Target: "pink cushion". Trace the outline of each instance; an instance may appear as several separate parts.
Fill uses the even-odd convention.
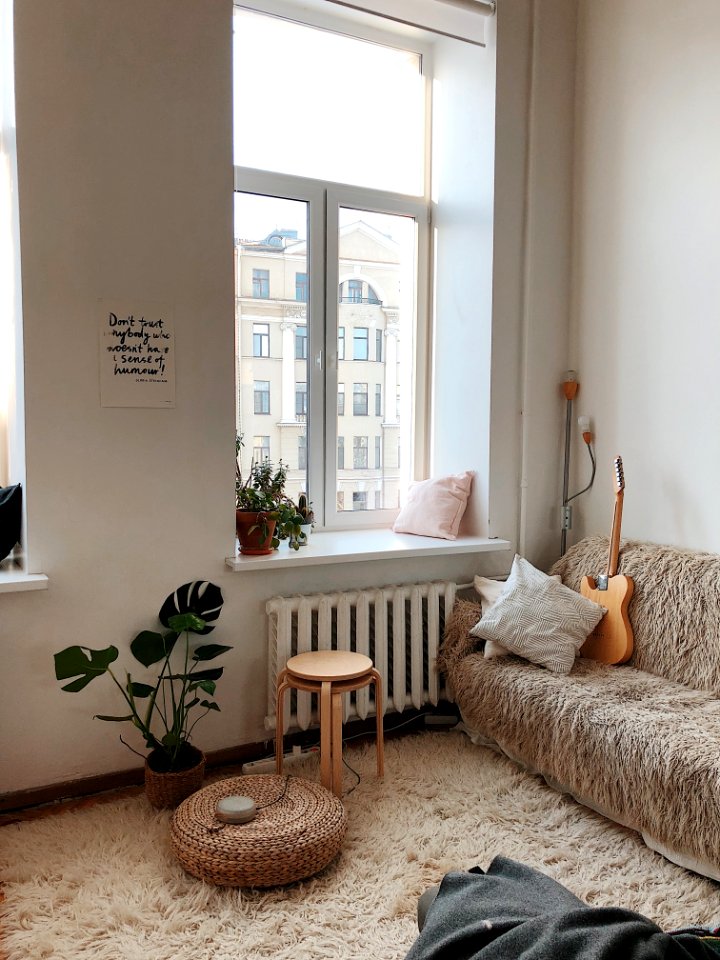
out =
[[[393,526],[393,532],[404,533],[455,540],[460,522],[466,507],[472,484],[473,472],[468,472],[411,483],[406,504],[401,510]]]

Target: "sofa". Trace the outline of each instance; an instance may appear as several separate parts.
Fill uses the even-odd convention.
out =
[[[548,784],[616,822],[640,832],[647,845],[682,866],[720,882],[720,556],[635,541],[622,542],[619,572],[634,578],[635,590],[628,609],[634,634],[634,650],[628,662],[614,667],[577,656],[568,675],[558,674],[513,655],[486,659],[481,644],[469,631],[483,615],[478,599],[458,598],[447,620],[437,665],[445,675],[448,694],[456,700],[465,726],[475,741],[497,749],[546,780]],[[569,549],[550,571],[576,592],[584,575],[602,573],[607,565],[608,538],[588,537]]]

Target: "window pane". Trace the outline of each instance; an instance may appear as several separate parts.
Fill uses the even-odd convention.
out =
[[[287,494],[295,500],[301,491],[308,489],[307,470],[307,446],[302,453],[301,445],[306,439],[305,428],[300,435],[298,423],[305,423],[308,409],[307,244],[308,203],[242,192],[235,192],[237,430],[245,437],[240,459],[243,476],[247,476],[252,458],[259,459],[272,455],[288,464]],[[305,277],[305,298],[298,301],[298,277]]]
[[[358,416],[367,416],[368,412],[368,387],[367,383],[353,383],[353,415]]]
[[[308,296],[308,277],[306,273],[302,273],[296,272],[295,291],[295,299],[303,302],[307,302]]]
[[[364,471],[360,476],[346,473],[337,480],[337,494],[343,493],[341,510],[359,509],[357,505],[362,500],[363,509],[397,509],[401,484],[408,479],[400,476],[400,454],[411,463],[413,358],[415,349],[416,223],[412,217],[380,214],[368,211],[341,207],[339,211],[339,295],[338,312],[339,344],[351,336],[352,356],[348,359],[341,353],[338,358],[338,381],[353,384],[352,411],[354,417],[368,417],[372,408],[373,418],[362,421],[338,414],[337,426],[338,436],[353,444],[353,471]],[[360,238],[363,244],[363,279],[350,276],[356,269],[356,252]],[[369,435],[360,437],[352,434],[359,428]]]
[[[244,10],[234,11],[234,161],[237,165],[421,196],[423,191],[424,157],[425,90],[419,54]],[[358,112],[366,122],[357,123]]]
[[[368,465],[368,440],[367,436],[355,436],[353,439],[353,469],[367,469]]]
[[[269,356],[269,324],[256,324],[253,324],[253,356],[258,357],[265,357]]]
[[[355,327],[353,331],[353,360],[368,360],[368,328],[364,327]],[[347,301],[350,302],[357,302],[355,301]]]

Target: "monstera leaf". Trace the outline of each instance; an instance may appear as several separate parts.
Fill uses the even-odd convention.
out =
[[[54,655],[56,679],[65,680],[74,677],[78,678],[61,688],[66,692],[77,692],[81,690],[97,677],[107,672],[109,665],[118,658],[118,649],[112,645],[102,651],[79,646],[71,646]]]
[[[207,581],[194,581],[182,585],[166,598],[159,612],[159,618],[164,627],[173,629],[170,619],[182,614],[192,614],[204,622],[202,628],[198,624],[183,627],[205,636],[215,628],[209,623],[219,618],[223,603],[222,593],[219,587]]]

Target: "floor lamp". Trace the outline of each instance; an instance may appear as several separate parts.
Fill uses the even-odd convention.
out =
[[[590,489],[594,482],[596,467],[596,459],[592,448],[593,434],[591,430],[590,418],[586,416],[580,416],[577,421],[592,464],[591,478],[586,487],[571,496],[568,495],[569,491],[573,405],[579,386],[575,370],[568,370],[562,387],[566,402],[565,440],[564,453],[563,487],[562,498],[561,555],[565,554],[567,542],[567,533],[572,527],[572,512],[571,501]]]

